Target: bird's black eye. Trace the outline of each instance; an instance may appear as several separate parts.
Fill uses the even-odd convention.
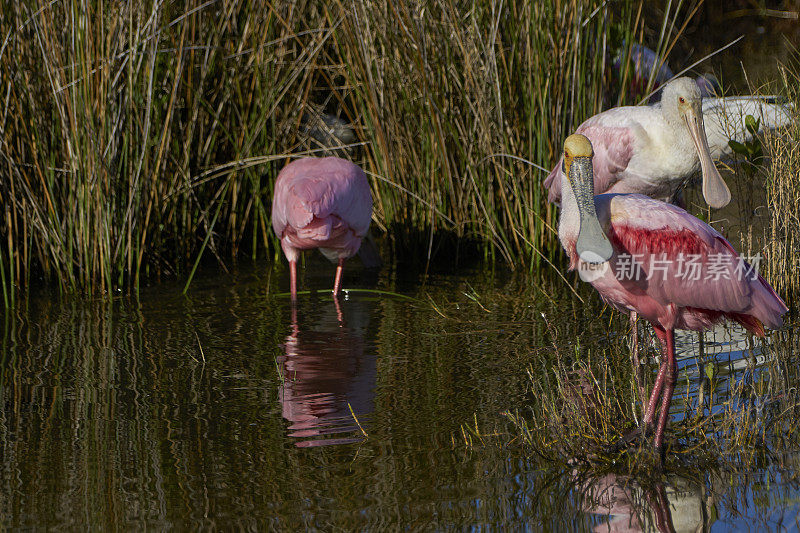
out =
[[[679,101],[681,104],[685,103],[685,98],[681,96],[680,98],[679,96]]]

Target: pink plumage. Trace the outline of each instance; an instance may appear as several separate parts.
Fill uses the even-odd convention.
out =
[[[662,102],[651,106],[629,106],[612,108],[589,118],[578,127],[576,132],[588,138],[593,146],[594,190],[595,194],[612,193],[637,193],[665,201],[671,201],[678,190],[696,171],[701,170],[703,179],[703,195],[709,205],[718,209],[730,201],[730,192],[712,161],[703,119],[702,96],[695,82],[687,78],[679,78],[664,86]],[[563,156],[544,182],[550,202],[561,203],[561,183],[563,179]]]
[[[583,279],[591,283],[605,301],[622,311],[630,314],[634,330],[632,355],[639,392],[643,402],[645,395],[638,374],[638,351],[635,330],[636,315],[641,316],[651,323],[662,344],[663,358],[652,392],[644,410],[643,425],[645,429],[654,421],[660,399],[660,412],[653,448],[663,452],[663,437],[676,380],[674,329],[703,330],[724,319],[736,321],[756,335],[764,336],[764,327],[776,328],[782,326],[782,315],[789,309],[774,291],[716,230],[678,207],[638,194],[610,194],[594,195],[593,147],[587,136],[576,134],[566,138],[564,145],[564,175],[560,184],[562,203],[558,235],[570,259],[570,269],[579,268]]]
[[[668,412],[675,384],[676,368],[674,342],[674,329],[682,329],[702,331],[726,319],[739,323],[752,333],[761,337],[765,335],[764,327],[779,328],[782,324],[782,315],[789,309],[764,279],[738,254],[727,240],[715,230],[679,207],[636,194],[606,194],[593,197],[597,217],[614,250],[605,270],[591,271],[587,279],[605,301],[617,309],[630,314],[633,320],[638,315],[650,322],[663,346],[664,356],[652,393],[645,409],[644,426],[652,424],[661,399],[661,411],[655,437],[655,448],[661,451]],[[576,250],[577,236],[566,224],[559,234],[570,259],[570,269],[582,266]],[[638,366],[638,352],[634,347],[634,363]]]
[[[347,160],[334,157],[297,159],[284,167],[279,174],[275,184],[272,208],[272,224],[290,266],[290,281],[292,297],[296,298],[296,262],[301,251],[317,248],[332,261],[338,261],[334,290],[337,295],[340,287],[343,262],[357,253],[370,225],[372,210],[372,200],[368,181],[362,169]]]
[[[787,307],[771,288],[716,230],[678,207],[635,194],[624,195],[608,194],[594,197],[599,221],[611,241],[614,253],[609,263],[610,267],[604,274],[590,282],[606,302],[625,312],[633,311],[663,330],[678,329],[703,330],[726,318],[736,321],[755,334],[764,336],[763,326],[776,329],[782,325],[781,315],[787,311]],[[578,264],[574,240],[567,248],[572,269]],[[639,269],[631,268],[634,261]]]
[[[589,138],[595,150],[595,154],[593,158],[595,193],[600,194],[609,192],[622,193],[644,192],[635,188],[639,183],[638,179],[626,180],[628,166],[635,150],[635,139],[630,128],[625,125],[624,119],[619,119],[619,124],[615,125],[613,121],[619,113],[611,113],[607,112],[590,118],[578,127],[576,132]],[[562,157],[545,180],[544,185],[548,190],[548,202],[561,203],[561,182],[563,178],[562,165],[563,161]],[[609,124],[605,125],[608,120]]]

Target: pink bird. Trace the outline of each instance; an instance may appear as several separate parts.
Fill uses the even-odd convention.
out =
[[[731,198],[730,191],[714,165],[713,158],[725,158],[733,153],[728,141],[745,142],[754,136],[746,126],[748,114],[757,118],[762,129],[778,128],[792,122],[791,104],[781,103],[772,97],[747,96],[716,98],[703,98],[697,83],[689,78],[677,78],[664,86],[661,101],[655,105],[615,107],[587,119],[575,131],[591,139],[594,149],[595,193],[639,193],[664,201],[671,201],[682,186],[699,169],[703,174],[702,192],[707,204],[717,209],[728,204]],[[549,190],[549,201],[559,203],[561,199],[562,158],[543,183]]]
[[[588,137],[594,146],[595,193],[640,193],[660,200],[671,201],[676,192],[698,169],[702,170],[704,199],[711,206],[717,208],[727,205],[731,199],[730,191],[712,161],[703,119],[702,96],[696,83],[688,78],[679,78],[665,85],[660,103],[650,106],[629,106],[613,108],[589,118],[575,131]],[[548,198],[552,202],[561,202],[562,159],[543,183],[549,190]]]
[[[702,331],[726,319],[739,323],[755,335],[764,337],[764,327],[779,328],[782,324],[782,316],[788,309],[769,284],[742,259],[727,240],[711,227],[678,207],[636,194],[606,194],[595,196],[592,162],[593,153],[592,144],[585,136],[577,134],[567,138],[564,144],[564,179],[561,184],[562,207],[559,223],[559,238],[570,259],[570,269],[578,269],[583,279],[591,283],[605,301],[622,312],[636,313],[650,322],[662,344],[663,357],[653,390],[645,407],[644,428],[653,423],[661,398],[659,421],[655,432],[654,446],[661,458],[663,437],[676,378],[674,329]]]
[[[292,300],[296,299],[297,289],[296,263],[301,251],[317,248],[331,261],[338,261],[333,290],[334,297],[340,290],[344,261],[358,252],[370,225],[372,210],[372,200],[369,184],[363,170],[352,162],[335,157],[321,158],[306,158],[293,161],[284,167],[279,174],[275,183],[272,207],[272,224],[290,266],[290,287]]]

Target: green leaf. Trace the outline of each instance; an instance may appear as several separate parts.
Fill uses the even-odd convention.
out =
[[[752,135],[756,135],[758,133],[760,126],[760,119],[756,120],[752,115],[747,115],[745,118],[745,124],[747,129]]]
[[[743,144],[738,142],[734,140],[730,140],[729,145],[734,152],[743,155],[748,156],[748,150]]]

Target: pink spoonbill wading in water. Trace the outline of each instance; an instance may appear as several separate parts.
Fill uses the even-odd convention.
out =
[[[293,161],[284,167],[279,174],[275,183],[272,207],[272,224],[290,266],[290,289],[292,300],[297,300],[297,261],[301,251],[317,248],[331,261],[338,262],[333,289],[334,297],[340,292],[344,261],[357,253],[369,228],[372,212],[372,201],[369,183],[362,169],[350,161],[335,157],[320,158],[306,158]],[[373,263],[364,266],[378,266]]]
[[[739,323],[755,335],[763,337],[766,328],[780,328],[783,315],[788,309],[767,282],[738,254],[724,237],[711,227],[680,208],[639,194],[610,194],[594,195],[593,152],[592,145],[587,137],[577,134],[567,138],[564,144],[559,227],[559,238],[570,259],[570,269],[578,269],[583,279],[590,282],[608,304],[625,313],[636,313],[650,322],[662,346],[662,359],[653,389],[644,409],[644,429],[653,423],[660,404],[660,411],[654,439],[654,447],[660,458],[663,451],[664,433],[676,379],[674,329],[702,331],[726,319]]]

